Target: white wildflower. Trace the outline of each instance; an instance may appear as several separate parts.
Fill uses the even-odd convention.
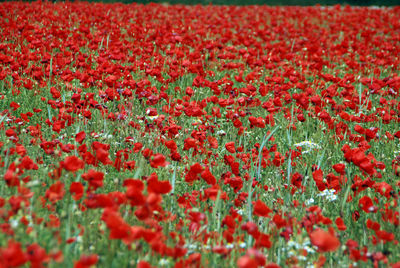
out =
[[[40,184],[40,181],[38,180],[32,180],[34,181],[30,181],[26,183],[26,185],[28,188],[36,186]]]
[[[234,248],[234,244],[230,243],[229,242],[226,246],[227,249],[233,249]]]
[[[311,198],[307,200],[306,199],[305,203],[307,206],[312,205],[314,203],[314,199],[312,198]]]
[[[307,252],[307,253],[311,254],[309,253],[314,253],[315,252],[315,248],[314,250],[313,248],[309,246],[305,246],[304,248]]]
[[[154,116],[147,116],[147,118],[151,121],[155,120],[156,119],[160,116],[158,115]]]
[[[189,244],[185,245],[186,248],[192,250],[193,250],[197,249],[197,245],[193,244]]]
[[[298,247],[298,243],[292,240],[289,240],[287,244],[288,247],[293,247],[297,248]]]
[[[159,265],[164,266],[168,265],[169,264],[169,260],[167,259],[162,258],[161,260],[160,258]]]
[[[216,133],[217,135],[222,136],[226,135],[226,132],[223,130],[218,130]]]
[[[317,196],[324,197],[324,199],[329,201],[331,202],[336,200],[337,199],[337,195],[335,194],[335,190],[333,189],[325,189],[324,191],[318,194],[317,195]]]
[[[19,222],[20,221],[16,219],[12,219],[11,221],[10,219],[10,223],[11,227],[15,229],[17,226],[18,228]]]
[[[321,149],[321,147],[317,144],[311,141],[302,141],[302,142],[294,144],[295,147],[301,147],[307,149],[304,151],[302,151],[302,154],[304,154],[308,153],[314,149]]]
[[[301,255],[300,255],[296,258],[298,258],[298,260],[302,261],[306,261],[307,259],[305,256]]]

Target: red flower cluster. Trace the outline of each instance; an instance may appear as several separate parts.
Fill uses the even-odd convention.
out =
[[[400,216],[398,208],[400,165],[400,56],[400,8],[341,7],[193,6],[158,4],[99,4],[37,1],[32,3],[8,2],[0,4],[0,240],[0,267],[62,265],[80,267],[102,266],[139,267],[163,266],[192,267],[235,265],[245,267],[321,266],[335,256],[342,256],[344,264],[397,266]]]

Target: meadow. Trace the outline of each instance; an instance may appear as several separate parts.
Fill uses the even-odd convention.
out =
[[[3,2],[0,6],[0,267],[241,267],[400,267],[399,229],[400,145],[400,7],[315,6],[311,7],[227,6],[194,6],[159,4],[110,4],[79,2],[40,2]]]

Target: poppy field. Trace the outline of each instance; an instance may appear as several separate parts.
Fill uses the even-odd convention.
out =
[[[400,151],[400,7],[387,8],[338,6],[290,7],[246,6],[194,6],[159,4],[52,3],[39,1],[30,3],[16,2],[0,2],[0,267],[268,267],[400,267],[399,229]]]

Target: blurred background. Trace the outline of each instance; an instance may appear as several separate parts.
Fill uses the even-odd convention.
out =
[[[92,2],[106,2],[110,3],[115,2],[130,3],[134,2],[147,4],[152,2],[155,3],[181,4],[194,5],[199,4],[206,5],[210,4],[219,5],[291,5],[310,6],[318,4],[323,5],[332,5],[339,4],[343,5],[368,6],[395,6],[400,5],[400,0],[150,0],[138,0],[134,1],[130,0],[89,0]]]

